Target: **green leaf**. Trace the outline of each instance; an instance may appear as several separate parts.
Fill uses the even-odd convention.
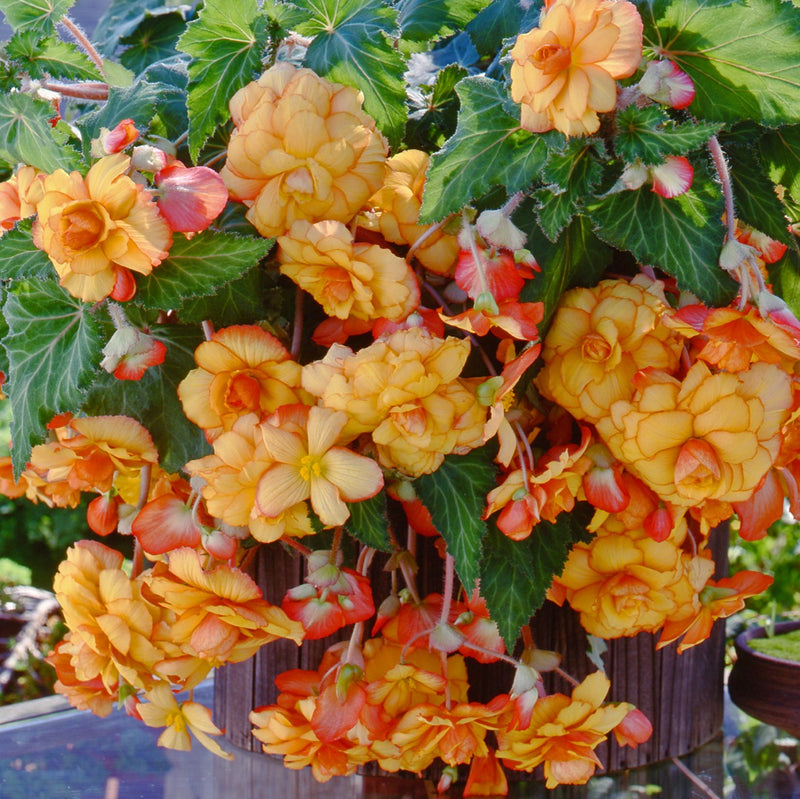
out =
[[[365,545],[384,552],[391,552],[393,548],[388,532],[388,522],[386,496],[385,492],[381,491],[372,498],[359,502],[347,503],[351,515],[345,524],[346,530],[359,541]]]
[[[100,326],[90,306],[69,295],[54,282],[36,282],[20,281],[13,284],[6,298],[2,311],[10,329],[3,342],[9,359],[9,380],[5,389],[11,401],[13,411],[12,432],[13,443],[12,460],[15,473],[19,474],[29,459],[31,447],[44,439],[47,425],[55,414],[79,407],[85,391],[98,367],[104,342]]]
[[[463,456],[447,456],[441,466],[434,472],[417,478],[414,484],[419,497],[430,512],[434,526],[439,530],[446,543],[448,553],[454,558],[456,571],[463,586],[469,593],[479,576],[479,565],[483,542],[486,532],[486,523],[481,519],[486,503],[486,495],[495,485],[495,469],[485,449],[477,449]]]
[[[800,15],[791,4],[777,0],[756,0],[722,3],[705,0],[653,0],[640,6],[644,24],[644,42],[660,56],[672,60],[693,79],[697,93],[689,109],[695,117],[730,123],[746,117],[772,126],[800,120]]]
[[[8,57],[18,63],[31,77],[40,78],[48,76],[71,80],[103,80],[102,75],[93,63],[76,45],[52,38],[43,39],[33,31],[24,31],[16,34],[9,40],[6,50]]]
[[[539,330],[545,330],[549,320],[564,292],[575,286],[592,286],[598,281],[612,260],[613,251],[596,237],[592,231],[592,222],[586,216],[576,216],[555,243],[548,240],[536,226],[529,223],[527,247],[535,254],[542,271],[532,281],[528,281],[523,289],[520,299],[527,302],[541,301],[544,305],[544,318]]]
[[[265,301],[270,297],[280,301],[283,294],[270,284],[266,270],[257,266],[247,271],[243,276],[220,287],[215,294],[185,301],[180,311],[181,321],[199,323],[206,319],[212,319],[218,328],[236,324],[252,323],[253,320],[280,316],[278,312],[271,313],[266,310]]]
[[[121,39],[120,43],[127,46],[120,58],[121,63],[135,73],[140,73],[151,64],[161,61],[176,54],[176,45],[179,37],[186,30],[186,22],[182,13],[170,13],[147,16],[133,33]]]
[[[166,355],[164,363],[148,369],[139,381],[120,380],[102,371],[93,383],[89,394],[81,407],[84,412],[94,415],[126,415],[137,420],[149,430],[159,452],[160,465],[169,472],[178,472],[187,461],[210,453],[211,449],[202,431],[185,417],[177,392],[177,385],[195,365],[194,350],[203,338],[198,327],[181,325],[151,326],[148,332],[165,345]]]
[[[737,283],[717,265],[725,231],[721,221],[723,202],[718,186],[701,169],[696,169],[691,189],[678,197],[667,199],[661,197],[646,186],[634,191],[623,191],[605,196],[589,207],[598,237],[610,244],[631,252],[639,262],[660,268],[677,279],[680,288],[691,291],[702,301],[710,305],[727,305],[737,293]]]
[[[398,14],[398,21],[404,40],[425,42],[441,36],[446,32],[463,28],[490,0],[473,0],[469,3],[462,0],[402,0],[397,4]]]
[[[469,74],[465,68],[452,63],[438,73],[433,87],[419,86],[419,93],[411,97],[412,107],[417,108],[411,115],[407,126],[406,141],[409,147],[427,151],[440,148],[448,137],[454,133],[457,124],[458,98],[454,90],[456,84]]]
[[[46,172],[52,172],[59,168],[69,171],[77,166],[77,152],[71,148],[59,144],[50,123],[54,115],[53,107],[24,93],[3,93],[0,97],[0,153],[12,163],[20,162],[34,166]]]
[[[137,0],[133,2],[129,0],[112,0],[105,12],[96,25],[92,39],[95,45],[101,53],[110,56],[114,54],[121,39],[132,34],[149,13],[154,11],[163,10],[168,0]]]
[[[136,304],[149,309],[180,309],[186,299],[213,295],[219,287],[240,277],[264,256],[270,249],[273,241],[260,238],[247,238],[207,230],[189,239],[176,235],[168,257],[149,275],[137,280]]]
[[[35,246],[32,241],[31,230],[32,225],[31,220],[23,220],[18,222],[14,229],[6,233],[2,238],[2,247],[0,247],[0,280],[16,280],[32,278],[49,279],[54,279],[56,275],[53,265],[46,253]]]
[[[543,180],[551,185],[536,192],[535,197],[538,203],[537,217],[543,230],[551,241],[555,241],[560,233],[574,215],[579,212],[585,199],[592,195],[601,180],[602,170],[598,157],[604,155],[604,149],[600,141],[581,139],[570,140],[560,149],[551,151],[543,171]]]
[[[760,141],[760,147],[763,159],[769,170],[770,179],[777,185],[784,187],[794,201],[800,204],[800,124],[781,128],[764,136]]]
[[[364,110],[373,117],[378,127],[394,147],[398,144],[404,132],[407,117],[404,80],[405,62],[389,38],[397,33],[397,12],[379,0],[296,0],[295,5],[307,13],[306,20],[297,28],[300,32],[314,37],[306,53],[305,65],[327,79],[357,88],[364,96]]]
[[[256,0],[210,0],[203,7],[197,20],[190,22],[178,43],[178,49],[194,57],[189,69],[189,88],[188,107],[190,124],[189,135],[189,148],[192,159],[196,161],[200,148],[217,126],[229,118],[228,101],[234,93],[252,80],[261,71],[263,54],[266,43],[266,18],[260,13]]]
[[[74,0],[0,0],[0,11],[4,12],[7,21],[14,31],[32,29],[47,35],[52,35],[55,31],[55,25],[69,10],[73,4]]]
[[[521,627],[526,624],[544,602],[546,592],[554,576],[560,574],[570,550],[575,543],[589,538],[585,528],[592,513],[580,504],[571,513],[562,513],[554,524],[543,521],[535,526],[531,535],[522,541],[513,541],[498,530],[494,522],[490,520],[481,567],[481,595],[486,601],[490,616],[497,624],[508,651],[513,652]]]
[[[733,193],[737,218],[773,238],[788,244],[792,237],[788,234],[784,208],[776,193],[775,186],[769,177],[768,171],[757,148],[759,129],[746,131],[750,134],[744,142],[739,143],[722,136],[720,142],[727,158],[732,181]]]
[[[505,39],[527,30],[535,24],[541,7],[538,3],[521,2],[521,0],[492,0],[464,29],[470,36],[477,50],[483,57],[493,57],[501,48]]]
[[[617,116],[617,135],[614,140],[614,148],[617,155],[629,163],[639,160],[647,165],[659,165],[667,155],[687,155],[690,151],[707,144],[709,138],[717,132],[721,126],[719,123],[697,122],[678,124],[669,119],[665,111],[654,106],[638,107],[632,104]]]
[[[434,154],[428,173],[420,216],[421,223],[435,222],[463,208],[495,186],[503,186],[510,195],[531,184],[545,163],[547,150],[544,139],[521,129],[518,117],[509,110],[506,89],[498,82],[479,76],[464,79],[455,86],[461,105],[456,131],[439,152]]]
[[[781,260],[775,264],[769,265],[769,276],[774,290],[788,305],[796,317],[800,317],[800,254],[793,249],[789,249]]]

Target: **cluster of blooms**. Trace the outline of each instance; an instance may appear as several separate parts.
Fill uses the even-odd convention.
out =
[[[522,656],[511,659],[477,587],[454,588],[454,560],[444,551],[444,591],[420,598],[414,578],[414,535],[438,535],[428,511],[416,496],[413,480],[434,473],[446,459],[491,444],[500,476],[486,498],[484,517],[515,542],[584,501],[595,507],[591,543],[575,545],[549,596],[574,607],[589,633],[608,638],[661,631],[660,647],[681,638],[680,651],[707,639],[715,619],[729,616],[771,579],[749,571],[715,581],[708,531],[737,514],[743,538],[758,538],[781,513],[785,496],[800,517],[796,365],[800,357],[800,325],[764,285],[763,264],[780,256],[779,245],[742,226],[724,265],[744,280],[739,306],[712,310],[649,271],[566,292],[541,343],[542,303],[525,301],[521,292],[540,268],[510,218],[521,197],[500,208],[424,226],[418,223],[429,155],[412,149],[391,156],[356,90],[326,81],[310,70],[280,62],[233,96],[230,106],[234,127],[222,172],[185,166],[154,147],[133,147],[138,134],[128,119],[98,139],[88,174],[22,170],[0,187],[0,217],[5,228],[33,216],[33,242],[49,256],[65,289],[84,302],[131,300],[138,275],[147,275],[168,257],[174,231],[190,236],[210,226],[229,198],[246,206],[248,219],[261,236],[276,239],[273,267],[315,301],[317,359],[300,362],[303,315],[298,311],[292,340],[267,323],[211,326],[177,392],[186,417],[203,431],[213,452],[184,464],[185,477],[164,472],[147,429],[128,417],[57,417],[18,482],[3,463],[3,492],[58,506],[76,506],[82,492],[94,494],[87,521],[96,534],[127,533],[135,537],[138,559],[127,574],[120,554],[99,542],[79,541],[60,568],[54,586],[70,632],[52,657],[61,691],[77,706],[105,715],[118,700],[148,725],[165,728],[160,744],[187,749],[190,730],[203,745],[222,755],[208,710],[190,700],[178,704],[175,691],[194,687],[217,665],[244,660],[273,639],[318,640],[353,625],[349,640],[330,646],[317,669],[280,674],[278,702],[252,711],[255,736],[291,768],[309,766],[320,781],[375,761],[383,770],[421,772],[440,759],[445,787],[459,765],[470,765],[466,795],[504,794],[508,787],[500,764],[522,772],[542,767],[548,785],[585,783],[600,764],[594,749],[613,731],[621,745],[646,741],[650,724],[631,704],[606,702],[610,684],[602,672],[590,674],[568,694],[546,694],[540,673],[558,668],[558,657],[526,641]],[[642,20],[627,0],[547,0],[539,27],[519,37],[511,53],[511,91],[529,131],[559,130],[569,136],[593,134],[617,102],[617,80],[633,76],[642,58]],[[390,529],[392,590],[377,603],[369,575],[375,551],[362,545],[354,568],[343,565],[340,542],[354,505],[383,492],[402,504],[410,526],[406,548]],[[307,578],[273,606],[241,567],[254,546],[281,542],[307,558]],[[118,306],[110,305],[117,332],[104,351],[103,367],[121,379],[134,379],[164,358],[164,346],[128,323]],[[692,100],[691,82],[669,62],[651,62],[628,100],[683,108]],[[665,199],[687,190],[687,160],[671,156],[663,166],[628,165],[621,182],[629,190],[649,181]],[[514,665],[513,685],[487,702],[470,701],[465,658]],[[323,528],[333,531],[331,549],[313,552],[302,543]],[[523,392],[519,380],[537,360],[542,369]],[[364,640],[364,626],[378,607],[371,638]]]

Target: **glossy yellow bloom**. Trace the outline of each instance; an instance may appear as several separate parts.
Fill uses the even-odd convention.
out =
[[[384,318],[395,321],[404,319],[419,306],[420,293],[416,277],[407,263],[389,249],[373,244],[354,242],[350,230],[341,222],[327,220],[312,224],[303,219],[293,223],[287,235],[278,238],[280,271],[313,296],[328,316],[343,319],[351,318],[368,321]]]
[[[384,467],[398,470],[411,477],[434,472],[441,464],[448,453],[463,454],[482,445],[485,441],[483,433],[488,411],[477,399],[472,383],[460,379],[444,385],[428,395],[392,408],[384,419],[372,433],[372,438],[377,446],[378,459]]]
[[[355,353],[346,347],[335,344],[324,358],[303,368],[303,387],[322,400],[322,405],[348,413],[349,420],[343,434],[353,438],[364,432],[371,432],[385,419],[391,409],[412,403],[417,399],[433,394],[439,387],[457,380],[469,354],[470,346],[468,341],[451,337],[444,340],[433,336],[420,327],[398,331],[384,339],[380,339]]]
[[[497,731],[498,745],[497,755],[508,768],[529,772],[543,763],[547,789],[551,789],[560,784],[585,784],[601,764],[593,749],[606,739],[608,733],[621,722],[630,709],[628,703],[604,704],[611,683],[602,672],[594,672],[572,691],[571,697],[558,693],[539,698],[533,708],[530,725],[525,729],[501,729]]]
[[[75,417],[55,430],[57,440],[33,447],[28,474],[31,480],[36,473],[50,485],[63,483],[73,491],[107,492],[116,477],[138,476],[143,466],[157,464],[158,454],[149,432],[137,420],[124,416]]]
[[[121,153],[99,159],[90,169],[85,178],[77,172],[67,173],[60,169],[48,176],[42,181],[43,195],[36,205],[37,217],[33,227],[34,244],[47,253],[54,265],[62,286],[74,296],[87,302],[97,302],[108,296],[114,288],[116,277],[115,265],[146,276],[167,256],[172,240],[172,233],[165,219],[160,215],[153,197],[127,175],[131,159]]]
[[[561,575],[555,579],[555,585],[562,588],[569,603],[580,616],[582,626],[593,635],[605,638],[633,636],[641,632],[656,632],[668,618],[696,604],[695,578],[698,566],[680,548],[680,542],[685,535],[686,525],[683,519],[669,538],[658,543],[641,530],[626,530],[614,517],[610,517],[591,542],[575,544]],[[702,559],[705,566],[713,572],[713,561]]]
[[[163,616],[162,610],[143,598],[141,580],[132,580],[122,569],[123,555],[95,541],[80,541],[67,550],[67,558],[60,565],[54,580],[54,591],[63,611],[65,623],[72,633],[60,652],[70,655],[71,666],[78,680],[89,682],[99,677],[108,693],[116,693],[121,680],[139,689],[146,689],[154,684],[153,669],[163,657],[163,651],[153,643]]]
[[[409,711],[398,721],[390,740],[400,751],[400,768],[418,773],[427,767],[437,758],[452,766],[471,762],[473,756],[483,757],[489,754],[485,739],[487,732],[497,727],[497,712],[482,704],[476,703],[462,703],[447,707],[428,703],[419,705]]]
[[[402,245],[413,245],[425,234],[425,239],[414,252],[415,257],[429,270],[438,274],[451,274],[460,250],[457,237],[440,229],[427,233],[432,226],[419,224],[419,215],[430,156],[423,151],[411,149],[397,154],[387,160],[383,185],[367,202],[368,211],[359,218],[359,222],[369,229],[378,231],[387,241]]]
[[[222,431],[231,429],[238,418],[252,412],[261,419],[281,406],[306,401],[310,399],[300,388],[301,367],[274,336],[255,325],[235,325],[216,331],[210,340],[200,344],[195,351],[195,358],[198,368],[191,371],[178,386],[178,394],[187,417],[204,430],[209,438],[214,439]]]
[[[511,95],[521,105],[521,126],[529,131],[542,132],[555,128],[568,136],[590,135],[598,130],[600,123],[597,113],[613,111],[616,100],[616,80],[633,75],[642,57],[642,21],[635,6],[626,0],[557,0],[545,4],[546,10],[539,27],[519,36],[511,52]]]
[[[365,202],[382,184],[387,146],[372,120],[362,109],[363,96],[354,89],[324,80],[308,69],[298,69],[282,61],[266,71],[259,80],[244,87],[232,97],[230,107],[235,128],[228,147],[227,160],[221,174],[233,199],[244,202],[249,208],[247,217],[264,237],[283,235],[297,218],[316,222],[326,218],[348,223]]]
[[[223,732],[211,721],[211,710],[194,701],[184,701],[179,704],[168,684],[161,682],[146,693],[147,702],[139,705],[137,711],[143,722],[150,727],[166,727],[157,742],[158,746],[181,751],[191,750],[191,732],[203,746],[214,754],[228,760],[233,760],[233,754],[224,751],[211,736],[219,736]]]
[[[793,403],[790,377],[778,367],[764,363],[756,363],[746,372],[712,374],[703,361],[693,364],[682,383],[663,373],[644,374],[638,379],[639,389],[630,401],[621,400],[613,404],[607,417],[597,422],[597,429],[613,454],[665,501],[680,506],[697,506],[708,500],[732,503],[747,500],[776,460],[781,444],[781,428],[789,418]]]
[[[667,310],[660,283],[638,278],[630,283],[620,280],[604,280],[594,287],[572,289],[563,295],[545,340],[542,356],[545,365],[536,380],[536,385],[544,396],[565,408],[577,419],[595,422],[606,415],[613,402],[631,397],[634,390],[632,380],[638,370],[649,367],[670,372],[678,366],[684,339],[660,323],[661,316]]]
[[[203,569],[199,556],[193,549],[181,548],[169,553],[169,563],[160,562],[144,576],[148,589],[159,601],[161,605],[174,613],[176,618],[171,627],[170,638],[191,656],[204,659],[214,666],[227,662],[240,662],[250,657],[263,645],[279,638],[288,638],[299,644],[303,635],[302,625],[288,618],[280,608],[271,605],[262,598],[260,590],[250,577],[237,568],[221,565],[210,571]]]
[[[256,506],[256,489],[262,476],[276,462],[267,452],[256,414],[248,414],[237,419],[231,430],[222,433],[213,440],[214,454],[188,462],[184,468],[189,475],[202,477],[205,481],[202,491],[208,513],[231,527],[248,527],[256,540],[266,543],[278,540],[283,534],[297,537],[313,534],[306,503],[302,502],[271,519],[261,514]]]
[[[256,493],[256,505],[264,516],[275,517],[307,499],[322,523],[328,527],[343,524],[350,515],[346,503],[367,499],[375,495],[383,485],[383,475],[377,462],[336,444],[347,419],[346,414],[319,407],[309,408],[306,429],[300,433],[291,432],[269,424],[262,425],[260,429],[266,449],[275,462],[260,478]]]

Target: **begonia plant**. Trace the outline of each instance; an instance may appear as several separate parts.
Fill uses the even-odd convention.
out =
[[[548,786],[585,783],[601,765],[594,749],[610,735],[633,747],[648,738],[651,722],[629,702],[607,702],[610,681],[600,669],[575,683],[570,695],[545,690],[541,674],[559,669],[559,654],[538,648],[528,625],[546,598],[572,607],[592,637],[659,635],[657,647],[693,648],[773,578],[751,571],[716,578],[708,534],[726,520],[744,540],[762,538],[786,506],[800,518],[800,391],[800,7],[787,0],[367,0],[113,0],[90,38],[69,16],[71,0],[0,0],[11,34],[0,50],[1,385],[13,412],[11,456],[2,463],[2,492],[60,509],[88,501],[87,536],[69,549],[53,585],[70,632],[51,657],[60,691],[76,706],[106,716],[117,703],[160,733],[160,745],[187,750],[193,739],[225,758],[210,711],[186,695],[217,667],[246,660],[278,638],[304,643],[335,636],[317,669],[281,672],[276,704],[244,709],[264,750],[324,781],[375,762],[383,771],[421,773],[439,761],[443,791],[463,772],[465,796],[505,794],[508,771],[541,773]],[[303,557],[306,577],[283,597],[267,597],[251,576],[253,557]],[[466,661],[510,663],[512,678],[487,702],[472,696]],[[421,594],[415,576],[418,535],[435,537],[443,576],[439,592]]]

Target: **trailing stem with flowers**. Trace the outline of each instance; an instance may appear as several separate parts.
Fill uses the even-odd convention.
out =
[[[71,547],[54,583],[70,632],[50,659],[70,702],[104,716],[118,703],[161,733],[161,745],[186,750],[192,737],[224,757],[209,709],[183,696],[219,665],[243,661],[278,638],[303,643],[339,633],[316,669],[282,672],[277,703],[247,710],[262,748],[323,781],[373,762],[386,771],[419,773],[440,760],[443,791],[465,766],[467,795],[504,794],[507,770],[542,773],[548,787],[586,782],[600,764],[594,749],[610,735],[631,746],[648,739],[651,723],[628,702],[608,702],[609,680],[599,668],[565,693],[546,693],[541,675],[559,668],[559,654],[537,648],[528,623],[546,598],[574,607],[588,633],[602,639],[658,633],[658,647],[692,648],[772,578],[750,571],[715,579],[708,531],[732,517],[741,538],[759,539],[787,506],[800,516],[798,402],[800,276],[800,9],[781,0],[583,0],[434,2],[209,0],[195,7],[115,1],[90,41],[68,16],[70,0],[0,1],[13,33],[2,49],[0,239],[3,389],[13,409],[13,450],[2,466],[2,492],[65,508],[89,493],[87,538]],[[306,561],[305,581],[268,602],[247,571],[254,554],[288,551]],[[511,664],[513,677],[487,702],[472,695],[465,662]],[[415,576],[418,535],[435,537],[443,576],[439,591],[421,594]],[[129,535],[133,562],[96,537]]]

